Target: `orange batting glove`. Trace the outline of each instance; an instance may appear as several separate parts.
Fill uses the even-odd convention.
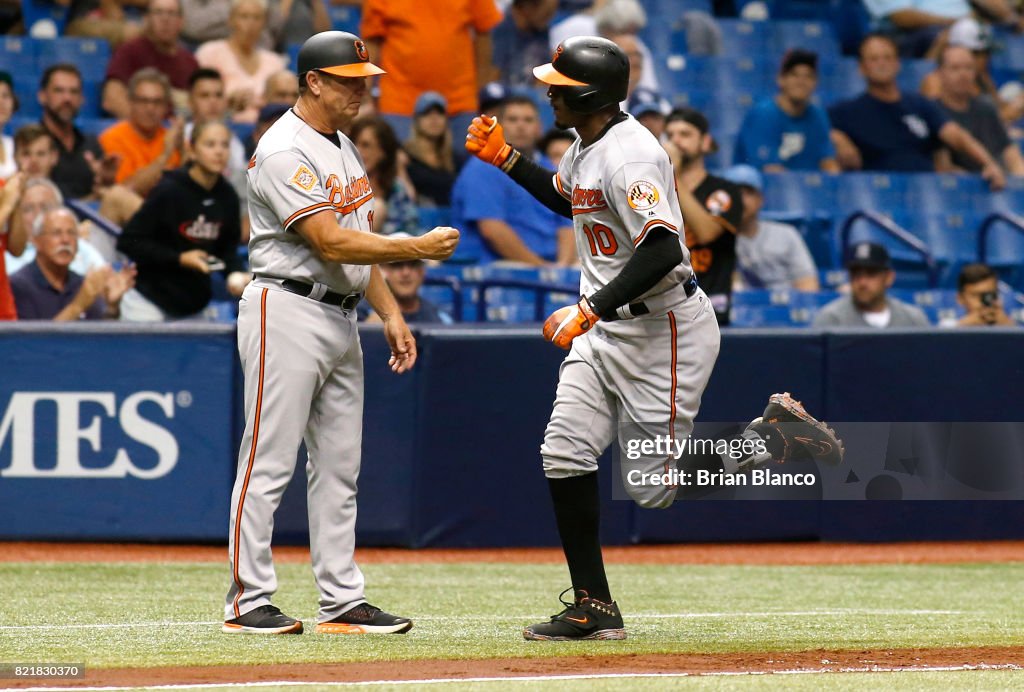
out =
[[[568,306],[558,309],[548,317],[543,327],[543,335],[545,339],[564,349],[569,349],[574,338],[588,331],[600,319],[587,297],[581,297],[576,305]]]
[[[468,129],[465,145],[466,149],[484,162],[502,168],[508,163],[512,163],[514,149],[505,140],[502,127],[495,117],[484,115],[474,117]]]

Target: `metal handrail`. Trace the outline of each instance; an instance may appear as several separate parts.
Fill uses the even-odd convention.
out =
[[[906,245],[915,252],[921,255],[927,268],[930,288],[938,287],[938,269],[935,260],[927,246],[924,242],[888,218],[872,211],[858,210],[844,220],[840,232],[840,241],[844,254],[849,245],[849,237],[854,223],[861,219],[868,221]]]
[[[1001,221],[1005,222],[1010,228],[1024,234],[1024,218],[1016,214],[1004,212],[993,212],[984,218],[979,226],[978,233],[978,261],[984,263],[987,261],[988,238],[989,231],[996,222]]]
[[[80,219],[85,218],[98,228],[114,238],[116,240],[121,234],[121,229],[115,224],[95,211],[90,206],[79,201],[65,199],[65,203]]]

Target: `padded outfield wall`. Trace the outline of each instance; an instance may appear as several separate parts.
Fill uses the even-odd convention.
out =
[[[607,457],[602,464],[603,525],[606,543],[702,541],[828,540],[868,541],[1024,538],[1024,330],[860,332],[732,330],[723,335],[722,351],[701,409],[702,431],[758,416],[770,392],[790,390],[820,417],[836,422],[847,440],[849,465],[817,472],[814,488],[725,488],[697,501],[679,501],[669,510],[643,510],[613,497],[614,467]],[[14,325],[0,327],[0,539],[224,541],[241,418],[240,378],[232,326]],[[534,327],[456,327],[419,330],[420,359],[413,373],[395,377],[387,367],[387,348],[379,329],[362,328],[367,387],[358,530],[362,545],[435,546],[553,545],[557,541],[538,454],[562,354],[540,339]],[[301,463],[275,520],[279,542],[305,542],[304,476]]]

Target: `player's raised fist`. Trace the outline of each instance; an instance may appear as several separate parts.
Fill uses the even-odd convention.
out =
[[[495,117],[484,115],[474,117],[468,129],[465,146],[467,150],[485,162],[500,167],[506,162],[512,152],[512,148],[505,140],[502,127]]]
[[[449,227],[437,227],[417,239],[417,248],[424,259],[445,260],[451,256],[456,248],[461,234],[457,229]]]
[[[588,331],[599,319],[599,317],[586,297],[581,297],[576,305],[568,306],[558,309],[548,317],[543,327],[543,335],[545,339],[564,349],[569,349],[573,339]]]

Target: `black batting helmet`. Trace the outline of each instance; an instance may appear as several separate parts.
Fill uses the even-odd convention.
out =
[[[557,46],[551,62],[534,68],[533,73],[541,82],[562,88],[566,106],[573,111],[586,114],[593,113],[626,99],[629,79],[629,61],[623,51],[612,41],[600,37],[580,36],[566,39]]]
[[[301,81],[306,72],[314,70],[342,77],[364,77],[386,73],[382,69],[370,62],[367,49],[363,41],[356,35],[340,31],[325,31],[312,36],[303,43],[298,54],[297,69]]]

